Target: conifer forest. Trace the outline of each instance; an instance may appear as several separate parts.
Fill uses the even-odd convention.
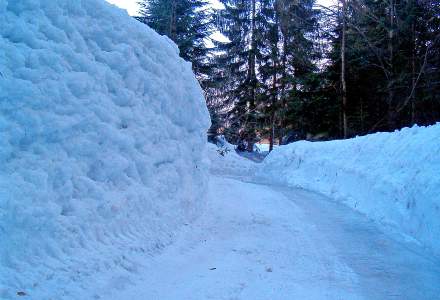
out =
[[[269,139],[271,146],[301,139],[322,140],[351,137],[381,131],[390,131],[415,124],[428,125],[440,120],[440,5],[439,1],[401,0],[340,0],[329,7],[320,5],[313,0],[221,0],[223,9],[211,9],[204,0],[142,0],[139,20],[176,42],[183,58],[192,62],[194,71],[204,90],[212,120],[211,135],[222,134],[230,141],[239,144],[244,141],[249,151],[257,140]],[[224,36],[221,41],[211,38],[214,31]]]

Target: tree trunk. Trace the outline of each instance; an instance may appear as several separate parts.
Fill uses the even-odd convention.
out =
[[[270,119],[271,123],[270,136],[270,141],[269,152],[273,151],[274,146],[275,130],[275,123],[276,111],[275,113],[277,98],[277,75],[278,69],[277,71],[278,63],[278,46],[279,38],[278,33],[279,29],[279,25],[278,6],[275,9],[275,29],[274,31],[276,36],[275,37],[274,45],[272,49],[273,63],[272,87],[271,117]]]
[[[281,89],[281,107],[280,118],[279,139],[279,145],[282,145],[286,125],[285,118],[285,114],[287,107],[287,99],[285,94],[287,77],[287,72],[286,68],[287,64],[287,34],[288,33],[284,32],[283,44],[282,49],[283,49],[282,62]]]
[[[169,30],[170,34],[169,35],[170,39],[176,42],[177,38],[177,1],[179,0],[172,0],[171,5],[171,9],[170,26]]]
[[[341,77],[342,99],[342,117],[343,135],[344,139],[348,137],[348,132],[347,109],[347,95],[346,72],[346,0],[342,0],[342,25],[341,58]]]
[[[270,139],[269,152],[271,152],[272,151],[274,147],[275,129],[275,114],[274,109],[271,114],[271,122]]]
[[[248,73],[249,81],[249,88],[250,92],[248,104],[248,109],[251,114],[255,114],[256,96],[256,0],[252,0],[251,25],[251,45],[249,53],[249,69]],[[250,117],[249,123],[248,134],[247,143],[248,141],[248,151],[252,153],[255,140],[255,121],[253,117]]]
[[[360,101],[360,115],[361,129],[361,133],[364,133],[365,132],[364,119],[364,112],[363,103],[363,99],[361,96]]]
[[[389,40],[388,41],[389,63],[389,81],[387,86],[388,90],[388,111],[387,118],[389,130],[394,130],[396,127],[396,114],[394,102],[394,43],[394,29],[395,7],[394,0],[389,0],[389,17],[390,23],[389,27],[388,36]]]
[[[252,110],[255,106],[256,82],[256,0],[252,0],[252,9],[251,32],[252,36],[251,41],[250,62],[250,67],[251,93],[251,99],[250,97],[251,104],[251,108]]]
[[[413,125],[417,122],[416,117],[416,84],[417,80],[416,67],[416,36],[415,21],[413,21],[412,28],[412,55],[411,59],[412,73],[412,89],[411,94],[412,92],[411,99],[411,125]]]

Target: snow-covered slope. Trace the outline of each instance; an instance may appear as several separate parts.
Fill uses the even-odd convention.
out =
[[[226,144],[220,147],[213,144],[208,144],[207,158],[209,158],[210,168],[211,173],[217,175],[237,177],[243,178],[248,177],[252,177],[255,173],[259,165],[256,163],[239,155],[235,151],[234,146],[230,144]]]
[[[172,234],[178,227],[196,214],[203,202],[207,176],[202,159],[209,119],[201,91],[188,63],[179,58],[177,46],[128,16],[125,12],[101,0],[0,0],[0,285],[0,299],[13,298],[21,290],[33,299],[77,299],[74,288],[93,289],[90,280],[95,273],[122,268],[130,271],[134,269],[127,255],[137,252],[153,252],[172,240]]]
[[[440,253],[440,124],[432,126],[407,128],[391,133],[380,133],[348,140],[313,143],[304,141],[277,148],[266,160],[258,176],[274,183],[286,184],[319,192],[341,201],[367,215],[378,222],[390,225],[399,231],[415,239],[438,254]]]

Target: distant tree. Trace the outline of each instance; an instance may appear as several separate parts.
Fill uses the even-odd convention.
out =
[[[315,80],[318,69],[317,64],[319,62],[320,54],[318,47],[318,10],[314,9],[315,0],[301,0],[297,1],[279,0],[278,6],[280,17],[280,28],[282,40],[281,63],[282,68],[281,83],[281,92],[280,127],[281,129],[279,135],[281,143],[284,134],[288,128],[294,131],[300,131],[304,135],[306,131],[310,131],[313,126],[307,118],[308,110],[306,110],[314,100],[313,90],[318,88]]]
[[[294,114],[309,89],[308,81],[313,75],[317,69],[315,65],[319,55],[315,48],[314,35],[317,31],[317,12],[313,7],[315,1],[309,0],[294,1],[280,0],[222,0],[225,8],[221,13],[219,20],[219,29],[230,41],[223,43],[217,43],[217,49],[220,54],[217,58],[217,64],[224,78],[224,88],[223,98],[230,108],[229,119],[227,123],[230,134],[235,134],[237,140],[246,140],[249,151],[256,140],[257,135],[269,135],[271,151],[273,147],[276,131],[282,139],[284,128],[296,122],[291,119],[296,118]]]
[[[284,138],[348,138],[356,135],[395,129],[414,124],[428,125],[440,120],[440,4],[433,0],[340,0],[330,7],[318,6],[315,0],[220,0],[225,9],[214,11],[207,8],[205,0],[142,0],[141,15],[138,19],[171,38],[179,47],[182,57],[192,62],[194,70],[204,90],[213,125],[210,131],[211,136],[223,132],[229,141],[246,145],[246,150],[252,151],[254,143],[261,137],[269,138],[271,151],[277,138],[280,144]],[[226,36],[226,42],[214,41],[215,49],[208,48],[205,43],[214,29]]]
[[[262,1],[260,17],[263,29],[262,34],[263,45],[260,57],[259,69],[258,70],[261,83],[262,92],[259,100],[265,104],[262,111],[265,116],[265,121],[263,134],[269,135],[269,151],[273,151],[274,142],[276,133],[277,113],[280,107],[279,102],[281,97],[280,92],[280,82],[283,74],[283,70],[281,62],[282,48],[282,38],[280,28],[280,1],[273,0]]]
[[[155,30],[160,34],[165,35],[175,42],[179,48],[181,57],[192,63],[194,72],[202,85],[211,75],[211,68],[209,60],[211,50],[206,43],[212,33],[213,25],[212,11],[208,8],[206,0],[143,0],[139,2],[140,7],[138,20],[146,24]]]
[[[340,6],[329,10],[335,17],[336,26],[332,42],[332,52],[329,57],[330,64],[326,74],[330,85],[342,87],[339,94],[346,97],[346,105],[341,102],[342,120],[345,113],[346,119],[345,127],[341,121],[342,136],[348,137],[358,134],[370,133],[380,130],[393,130],[414,124],[431,124],[440,118],[440,98],[438,94],[440,84],[438,80],[440,73],[438,54],[440,33],[439,29],[440,19],[440,5],[435,1],[397,0],[378,1],[370,0],[344,0]],[[342,79],[346,77],[345,92]],[[345,51],[345,57],[340,56]],[[345,76],[340,71],[345,70]],[[342,4],[346,4],[344,10]]]
[[[220,0],[226,8],[221,13],[217,24],[219,31],[225,35],[229,40],[228,42],[216,42],[216,49],[219,53],[216,59],[216,63],[219,69],[218,78],[222,83],[222,97],[229,108],[228,129],[227,133],[231,139],[237,142],[245,141],[247,146],[247,151],[252,151],[254,143],[256,142],[256,133],[258,114],[258,109],[257,104],[259,83],[257,77],[257,57],[259,54],[261,41],[260,36],[261,30],[257,30],[259,9],[257,5],[258,0]]]

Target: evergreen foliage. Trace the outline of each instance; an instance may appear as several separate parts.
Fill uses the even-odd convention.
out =
[[[155,30],[160,34],[167,36],[177,44],[179,48],[181,57],[188,61],[192,62],[194,71],[199,80],[202,84],[210,77],[211,68],[209,63],[209,59],[211,50],[206,44],[213,30],[213,23],[211,10],[207,7],[207,1],[203,0],[143,0],[139,2],[140,8],[138,20],[146,24]]]
[[[289,142],[298,139],[324,139],[343,138],[380,131],[390,131],[415,124],[428,125],[440,120],[440,3],[432,0],[341,0],[332,7],[321,7],[313,0],[219,0],[225,8],[217,11],[209,10],[203,0],[143,0],[140,20],[178,43],[182,57],[192,62],[195,72],[204,88],[213,123],[210,135],[223,133],[229,141],[242,145],[243,149],[252,151],[254,142],[267,137],[271,144]],[[214,29],[226,36],[227,42],[214,41],[214,49],[208,49],[205,43]]]
[[[393,0],[381,1],[365,0],[361,1],[347,0],[348,12],[346,16],[347,28],[347,71],[348,101],[347,110],[350,136],[385,130],[389,131],[414,124],[427,125],[439,120],[440,116],[440,99],[438,92],[440,85],[437,79],[440,74],[438,54],[440,33],[439,28],[440,14],[440,5],[434,1]],[[329,56],[330,64],[323,74],[331,80],[327,84],[337,86],[339,82],[340,63],[341,19],[339,14],[335,19],[336,28],[332,43],[333,49]],[[332,98],[338,98],[336,93]]]

